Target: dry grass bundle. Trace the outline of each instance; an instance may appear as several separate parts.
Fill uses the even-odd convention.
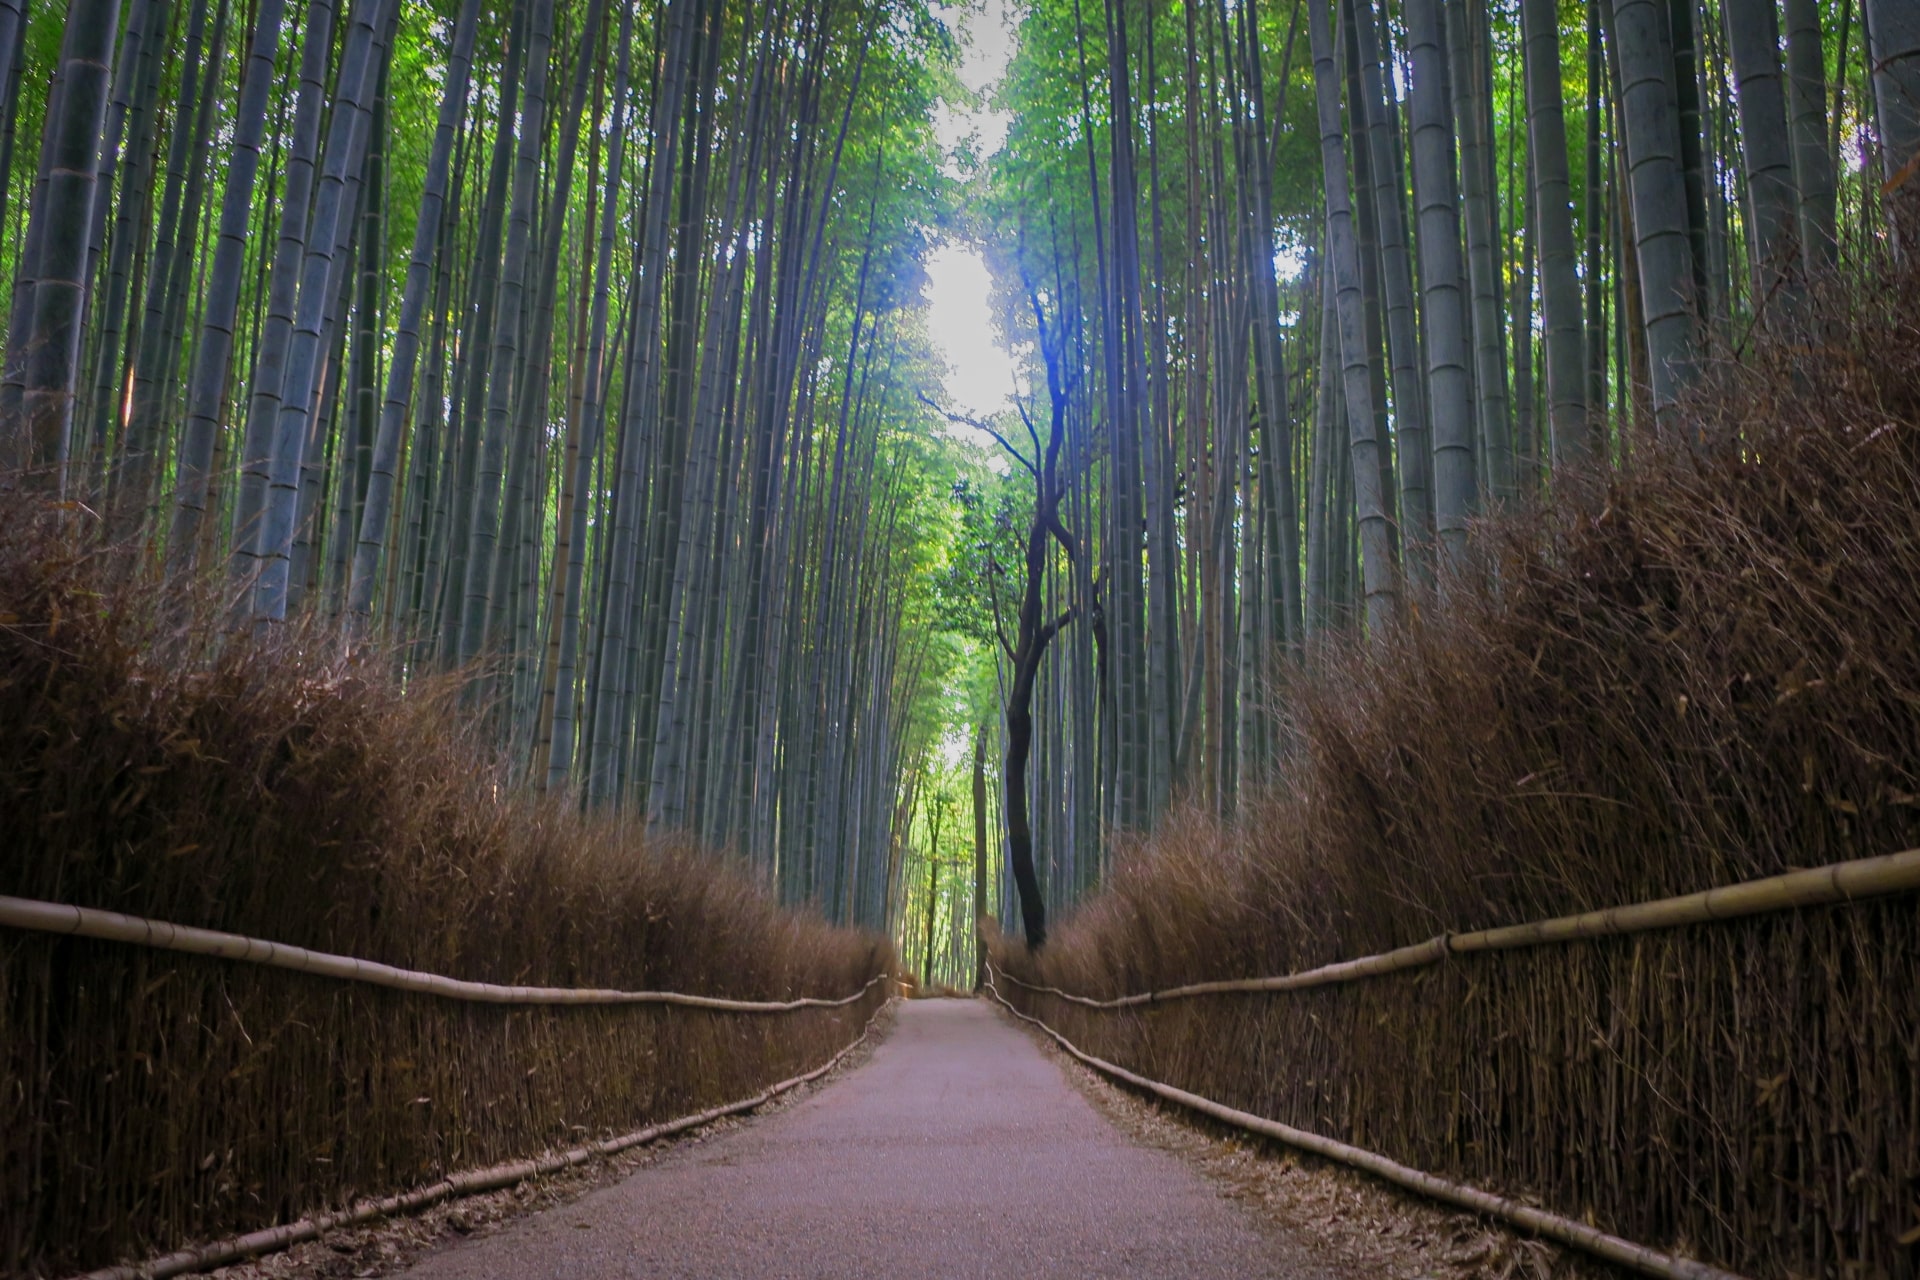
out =
[[[1712,362],[1686,411],[1729,447],[1697,454],[1637,441],[1633,460],[1576,501],[1481,531],[1474,577],[1365,652],[1328,653],[1291,694],[1293,751],[1278,785],[1228,830],[1192,814],[1171,823],[1056,935],[1039,961],[1001,949],[1014,974],[1100,997],[1197,980],[1287,972],[1459,931],[1607,907],[1920,845],[1920,366],[1920,275],[1908,268],[1860,291],[1832,287],[1818,299],[1819,344],[1774,336]],[[1549,1207],[1755,1275],[1920,1275],[1912,1238],[1920,1212],[1920,909],[1909,899],[1450,962],[1441,969],[1286,996],[1214,996],[1136,1015],[1091,1013],[1024,992],[1020,999],[1086,1048],[1169,1082],[1465,1180],[1539,1195]]]
[[[294,627],[266,642],[234,640],[206,622],[212,603],[117,573],[112,559],[68,535],[69,514],[24,508],[16,498],[0,521],[0,893],[111,909],[489,982],[666,989],[753,999],[845,994],[893,964],[886,941],[785,911],[713,857],[507,792],[501,775],[462,736],[449,684],[394,688],[376,654],[345,658],[321,632]],[[643,1007],[518,1009],[478,1006],[114,944],[5,933],[0,950],[0,1272],[49,1274],[262,1225],[458,1170],[641,1125],[741,1096],[822,1060],[856,1033],[887,988],[848,1008],[759,1017]]]

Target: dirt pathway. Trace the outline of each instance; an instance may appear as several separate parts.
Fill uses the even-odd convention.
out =
[[[1301,1242],[1281,1237],[1173,1154],[1139,1145],[1099,1114],[1033,1042],[981,1002],[939,999],[902,1006],[896,1028],[865,1066],[792,1108],[705,1143],[690,1144],[616,1185],[427,1258],[406,1274],[426,1280],[467,1280],[479,1277],[1020,1277],[1287,1277],[1291,1280],[1331,1280],[1342,1273],[1313,1263]]]

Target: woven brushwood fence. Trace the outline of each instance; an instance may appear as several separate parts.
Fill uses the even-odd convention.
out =
[[[0,1207],[0,1260],[7,1275],[55,1275],[251,1230],[540,1150],[573,1145],[732,1101],[817,1065],[855,1037],[889,991],[872,980],[851,1001],[775,1011],[643,1002],[560,1004],[468,998],[109,940],[0,927]]]
[[[47,1276],[134,1259],[419,1191],[447,1175],[589,1145],[744,1099],[831,1059],[883,1000],[893,957],[885,938],[780,908],[732,857],[646,832],[616,814],[584,814],[571,795],[532,795],[494,751],[464,675],[430,676],[406,649],[346,641],[319,616],[256,636],[227,629],[224,574],[203,584],[131,572],[142,560],[75,528],[68,511],[0,503],[0,1091],[0,1275]],[[438,983],[377,985],[379,966],[477,983],[668,991],[752,1001],[865,993],[849,1006],[768,1013],[661,1003],[501,1004]],[[58,917],[90,909],[169,924],[71,937]],[[155,947],[186,928],[238,936],[207,955]],[[341,959],[304,970],[253,962],[303,949]],[[20,903],[67,904],[40,916]]]
[[[1910,892],[1620,933],[1563,928],[1512,949],[1408,948],[1408,962],[1342,966],[1308,981],[1216,983],[1192,992],[1061,991],[1023,983],[1021,957],[1006,954],[1005,998],[1095,1056],[1208,1099],[1373,1152],[1454,1181],[1498,1190],[1623,1237],[1750,1276],[1920,1276],[1920,896]]]

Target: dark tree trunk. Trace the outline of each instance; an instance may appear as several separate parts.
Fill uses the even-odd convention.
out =
[[[1035,481],[1035,509],[1026,540],[1023,589],[1016,642],[1008,653],[1013,669],[1006,706],[1007,748],[1004,784],[1007,815],[1009,864],[1019,898],[1025,936],[1029,950],[1039,950],[1046,938],[1044,897],[1035,871],[1027,776],[1033,736],[1032,693],[1048,644],[1075,615],[1073,607],[1049,622],[1042,619],[1042,594],[1046,576],[1049,540],[1057,541],[1072,561],[1077,547],[1058,517],[1062,493],[1057,467],[1067,428],[1070,391],[1062,366],[1062,354],[1035,293],[1030,301],[1040,330],[1042,356],[1046,367],[1050,407],[1050,427],[1044,457],[1025,462]]]

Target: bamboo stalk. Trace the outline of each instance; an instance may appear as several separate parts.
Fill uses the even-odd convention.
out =
[[[178,925],[101,910],[0,895],[0,926],[132,944],[198,955],[206,955],[464,1001],[498,1004],[541,1005],[608,1005],[657,1004],[737,1013],[779,1013],[814,1007],[843,1007],[859,1000],[887,975],[877,973],[857,992],[838,1000],[804,997],[788,1001],[747,1001],[674,992],[632,991],[598,988],[557,988],[473,982],[216,931]]]
[[[1020,1012],[999,993],[991,978],[999,972],[989,963],[988,989],[1011,1014],[1041,1029],[1072,1056],[1097,1071],[1218,1120],[1366,1172],[1421,1195],[1502,1220],[1530,1232],[1648,1275],[1673,1280],[1744,1280],[1739,1275],[1694,1260],[1677,1257],[1603,1232],[1576,1220],[1420,1171],[1378,1154],[1225,1105],[1146,1077],[1084,1052],[1040,1020]]]
[[[1116,1009],[1210,994],[1288,991],[1341,983],[1433,964],[1453,954],[1507,950],[1715,922],[1805,907],[1857,901],[1920,889],[1920,849],[1804,870],[1674,897],[1494,929],[1440,935],[1425,942],[1386,952],[1275,977],[1201,982],[1100,1001],[1002,974],[1013,984],[1093,1009]]]
[[[240,1236],[178,1251],[138,1264],[116,1266],[87,1273],[74,1280],[151,1280],[203,1271],[319,1238],[326,1231],[426,1208],[441,1200],[494,1190],[582,1164],[596,1156],[608,1156],[741,1112],[753,1110],[785,1092],[826,1075],[867,1038],[878,1016],[894,1002],[891,996],[869,1018],[861,1034],[820,1067],[770,1086],[751,1097],[610,1139],[594,1142],[536,1159],[512,1162],[454,1175],[404,1194],[363,1202],[337,1214],[323,1214]]]

